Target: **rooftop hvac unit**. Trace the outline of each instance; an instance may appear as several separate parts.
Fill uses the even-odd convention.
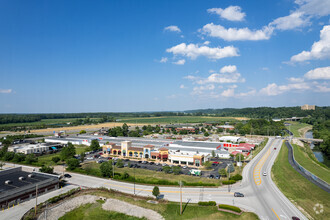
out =
[[[7,184],[7,185],[12,183],[12,181],[11,180],[7,180],[6,179],[5,184]]]
[[[25,180],[25,177],[22,176],[18,178],[20,181]]]
[[[29,174],[28,177],[31,178],[35,176],[33,174]]]

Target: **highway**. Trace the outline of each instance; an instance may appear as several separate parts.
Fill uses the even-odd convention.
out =
[[[199,201],[216,201],[217,203],[234,205],[248,211],[255,212],[262,220],[271,219],[292,219],[292,216],[296,216],[302,219],[307,219],[279,190],[273,182],[271,178],[271,168],[281,147],[283,139],[270,139],[264,148],[243,170],[243,182],[234,184],[229,190],[228,186],[210,188],[196,187],[182,187],[182,197],[184,203],[189,202],[197,203]],[[152,197],[152,192],[153,186],[136,184],[123,182],[116,181],[73,173],[70,173],[72,177],[66,179],[72,186],[89,187],[104,187],[109,188],[127,193]],[[180,202],[180,187],[159,187],[161,192],[166,200]],[[234,197],[234,192],[242,192],[246,197]],[[267,175],[263,176],[264,171]]]

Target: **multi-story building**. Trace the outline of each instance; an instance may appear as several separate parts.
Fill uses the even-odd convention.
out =
[[[306,104],[302,106],[301,105],[301,110],[315,110],[315,105],[310,105]]]

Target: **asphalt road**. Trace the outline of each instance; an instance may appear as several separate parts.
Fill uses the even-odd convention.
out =
[[[234,205],[246,210],[254,212],[258,215],[260,219],[291,219],[293,215],[303,219],[307,219],[278,189],[271,179],[271,168],[281,147],[282,140],[278,139],[270,139],[263,150],[243,169],[243,181],[234,185],[229,188],[225,186],[216,188],[192,187],[182,187],[182,197],[184,203],[188,201],[195,203],[199,201],[216,201],[217,203]],[[116,181],[78,174],[74,173],[70,173],[72,177],[67,179],[71,186],[91,187],[105,187],[120,191],[127,193],[152,197],[152,192],[153,186],[128,183]],[[166,200],[180,202],[180,189],[177,187],[159,187],[161,192]],[[234,192],[242,192],[246,197],[234,197]],[[267,175],[263,176],[264,171]],[[6,209],[4,213],[9,212]],[[275,146],[277,149],[273,150]]]

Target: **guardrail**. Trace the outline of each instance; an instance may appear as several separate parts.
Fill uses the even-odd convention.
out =
[[[289,150],[289,155],[288,153],[289,159],[289,161],[292,166],[291,161],[295,166],[292,167],[295,169],[304,176],[308,180],[316,185],[329,193],[330,193],[330,185],[326,182],[309,171],[302,166],[295,160],[294,155],[294,150],[291,144],[287,141],[286,140],[286,144]]]

